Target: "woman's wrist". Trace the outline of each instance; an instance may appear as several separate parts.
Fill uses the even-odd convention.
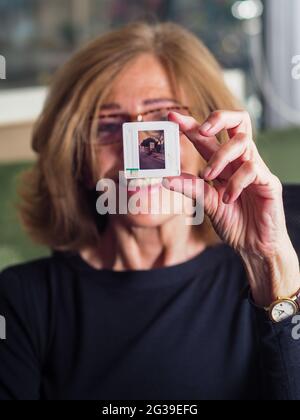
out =
[[[296,252],[288,238],[274,253],[261,253],[245,250],[239,253],[245,266],[254,302],[261,307],[267,307],[280,297],[291,297],[299,291],[300,287],[300,276],[299,261]]]

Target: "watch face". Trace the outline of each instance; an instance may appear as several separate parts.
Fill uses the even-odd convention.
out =
[[[280,322],[296,314],[297,312],[297,307],[295,303],[293,301],[289,300],[282,300],[282,301],[274,305],[271,312],[271,317],[274,322]]]

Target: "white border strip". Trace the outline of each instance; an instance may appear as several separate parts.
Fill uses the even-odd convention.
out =
[[[7,125],[29,123],[34,122],[41,111],[47,94],[47,87],[38,87],[36,88],[28,88],[5,90],[0,90],[0,125]]]

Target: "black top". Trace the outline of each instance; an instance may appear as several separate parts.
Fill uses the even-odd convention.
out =
[[[265,312],[250,303],[246,276],[240,258],[225,244],[207,250],[183,264],[154,270],[117,272],[93,269],[78,256],[65,253],[54,253],[52,257],[6,269],[0,276],[0,314],[6,318],[6,340],[0,340],[0,399],[71,399],[120,400],[157,399],[161,400],[242,399],[300,399],[300,342],[292,338],[293,325],[291,319],[275,325],[270,322]]]

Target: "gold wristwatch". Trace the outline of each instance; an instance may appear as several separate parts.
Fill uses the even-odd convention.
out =
[[[269,308],[265,308],[268,313],[270,318],[272,322],[277,323],[281,322],[288,318],[293,316],[300,312],[300,289],[295,296],[288,298],[282,298],[278,297],[278,298]]]

